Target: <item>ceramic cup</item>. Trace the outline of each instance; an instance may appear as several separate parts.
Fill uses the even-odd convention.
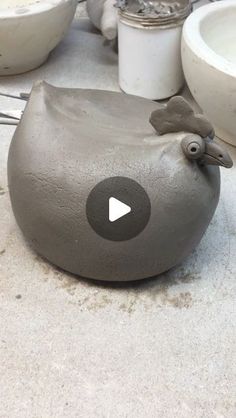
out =
[[[167,6],[163,13],[147,15],[132,12],[128,9],[120,10],[118,26],[119,52],[119,83],[122,90],[127,93],[154,100],[159,100],[169,98],[178,92],[183,85],[184,81],[181,60],[181,36],[183,23],[186,17],[190,12],[190,4],[184,1],[175,3],[177,10],[172,13]]]

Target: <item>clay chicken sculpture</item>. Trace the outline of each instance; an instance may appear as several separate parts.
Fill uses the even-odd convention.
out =
[[[227,151],[213,140],[214,130],[210,123],[201,115],[196,115],[186,101],[180,97],[175,97],[165,106],[145,99],[113,92],[90,90],[56,88],[39,81],[34,87],[20,123],[17,128],[9,150],[8,169],[9,188],[12,206],[18,225],[33,248],[42,256],[61,268],[75,274],[89,278],[110,281],[126,281],[142,279],[162,273],[184,260],[199,243],[212,218],[218,203],[220,188],[220,166],[231,168],[232,161]],[[150,218],[144,230],[131,240],[115,241],[103,238],[92,229],[86,215],[86,203],[94,187],[101,182],[115,176],[121,176],[134,180],[140,184],[149,197],[151,208]]]
[[[94,26],[98,28],[106,39],[111,40],[115,39],[117,36],[117,8],[115,8],[116,0],[87,0],[87,9],[88,15]]]

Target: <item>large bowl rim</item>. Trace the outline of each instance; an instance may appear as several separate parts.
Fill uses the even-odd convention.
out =
[[[205,19],[216,12],[234,8],[236,13],[236,0],[223,0],[225,1],[211,3],[207,5],[201,7],[192,13],[186,20],[183,27],[183,40],[188,46],[200,59],[204,61],[210,66],[224,73],[233,77],[236,77],[236,65],[228,60],[224,57],[218,54],[206,43],[201,34],[200,26]]]
[[[74,0],[43,0],[45,1],[33,2],[32,4],[28,4],[7,9],[4,9],[0,10],[0,21],[3,19],[19,19],[22,17],[30,16],[40,14],[46,12],[50,10],[64,5],[67,3],[72,3],[76,1]],[[18,13],[15,11],[19,11]]]

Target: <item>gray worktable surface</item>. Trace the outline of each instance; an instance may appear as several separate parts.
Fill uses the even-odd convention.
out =
[[[17,227],[11,210],[7,182],[7,157],[14,127],[0,126],[0,418],[72,418],[76,417],[181,418],[236,418],[236,189],[236,167],[230,170],[222,169],[222,191],[219,205],[213,220],[200,245],[186,261],[176,268],[158,278],[134,284],[124,285],[103,285],[80,279],[59,271],[36,255],[28,246]],[[118,91],[117,72],[117,55],[84,17],[75,21],[69,33],[44,66],[27,74],[14,77],[0,78],[0,90],[14,94],[24,91],[29,91],[34,81],[43,79],[57,86],[108,89]],[[22,108],[23,102],[0,98],[0,108]],[[226,146],[236,162],[236,149]]]

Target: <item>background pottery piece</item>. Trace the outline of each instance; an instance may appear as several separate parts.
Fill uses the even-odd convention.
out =
[[[117,0],[87,0],[87,11],[90,19],[95,27],[97,27],[102,33],[106,39],[111,40],[115,39],[117,36],[117,10],[114,6]]]
[[[8,163],[8,181],[13,210],[18,224],[29,242],[38,253],[56,265],[68,271],[88,278],[111,281],[127,281],[147,278],[166,271],[184,259],[199,243],[214,213],[218,202],[220,189],[220,174],[218,165],[199,165],[198,160],[200,147],[207,147],[207,154],[200,154],[211,164],[231,166],[232,162],[226,153],[218,148],[214,141],[206,140],[197,134],[212,134],[212,125],[203,121],[201,116],[196,116],[198,125],[194,134],[182,132],[157,135],[157,128],[166,133],[165,114],[171,129],[180,106],[181,112],[178,128],[186,126],[184,120],[194,117],[193,112],[183,99],[173,98],[166,108],[146,99],[107,91],[56,88],[40,81],[35,85],[21,121],[17,128],[10,147]],[[151,213],[144,229],[136,236],[131,239],[113,241],[102,237],[93,229],[86,215],[86,210],[89,205],[91,193],[103,180],[124,177],[136,182],[143,188],[150,201]],[[212,161],[209,160],[211,147],[215,148],[217,152]],[[142,211],[143,199],[138,209]],[[193,153],[190,160],[188,152]]]
[[[153,100],[162,100],[173,96],[180,90],[184,83],[184,78],[181,60],[181,42],[182,28],[184,21],[189,14],[191,10],[188,0],[180,0],[176,2],[171,1],[164,3],[158,1],[146,2],[141,7],[141,3],[137,0],[129,3],[125,6],[121,6],[119,13],[118,31],[119,51],[119,83],[121,90],[127,93]]]
[[[41,65],[47,58],[49,54],[61,40],[65,34],[74,16],[78,0],[1,0],[0,5],[0,75],[9,75],[22,73],[33,69]]]
[[[233,0],[226,0],[221,2],[215,2],[200,8],[190,15],[184,24],[182,42],[182,59],[184,72],[186,80],[193,96],[205,114],[211,121],[215,129],[217,136],[236,147],[236,23],[236,2]]]

